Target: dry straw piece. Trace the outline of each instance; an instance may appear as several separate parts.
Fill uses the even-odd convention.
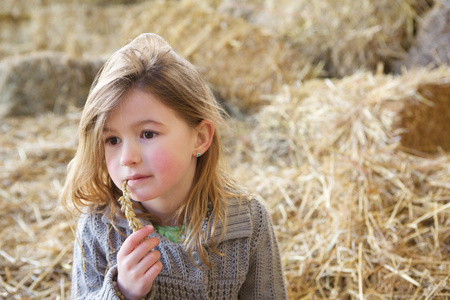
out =
[[[142,228],[142,224],[140,220],[137,218],[132,206],[132,202],[131,201],[129,188],[127,184],[127,180],[122,184],[121,188],[123,192],[123,196],[121,196],[118,200],[121,205],[121,209],[125,216],[131,229],[135,232]]]

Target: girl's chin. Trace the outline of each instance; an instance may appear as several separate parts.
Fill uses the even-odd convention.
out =
[[[150,197],[143,195],[136,194],[132,192],[131,193],[131,197],[134,201],[142,203],[145,202],[151,201],[154,198]]]

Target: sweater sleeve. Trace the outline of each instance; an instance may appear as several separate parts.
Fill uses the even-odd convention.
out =
[[[75,241],[73,258],[72,275],[72,299],[119,299],[116,294],[113,283],[113,279],[117,274],[117,265],[109,266],[108,259],[108,249],[106,249],[108,232],[106,225],[102,222],[100,216],[94,214],[92,215],[83,215],[78,222],[77,231],[77,237]]]
[[[240,291],[239,295],[239,299],[287,299],[287,292],[281,262],[280,254],[278,244],[270,217],[269,213],[263,205],[255,199],[250,201],[249,205],[251,211],[253,232],[251,242],[249,270],[245,281]]]

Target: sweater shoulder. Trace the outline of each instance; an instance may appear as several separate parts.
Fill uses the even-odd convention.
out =
[[[228,200],[227,203],[226,231],[223,240],[238,238],[242,238],[255,236],[255,231],[260,231],[260,227],[267,226],[266,221],[269,215],[267,210],[260,200],[254,197],[248,196],[248,197],[240,199],[233,198]]]
[[[84,213],[79,217],[77,227],[78,234],[83,235],[96,235],[96,232],[100,231],[104,228],[106,228],[106,224],[103,221],[103,215],[99,213],[91,212],[87,212],[89,213]]]
[[[259,240],[262,235],[268,234],[268,231],[272,230],[272,223],[270,215],[268,211],[263,202],[256,198],[252,198],[249,202],[249,207],[252,223],[252,241],[257,244]]]

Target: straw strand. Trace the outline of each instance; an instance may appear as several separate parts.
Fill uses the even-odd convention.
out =
[[[129,225],[131,229],[135,232],[143,227],[141,222],[136,216],[133,210],[132,204],[130,198],[130,191],[127,184],[126,180],[122,185],[121,187],[123,192],[123,196],[121,196],[118,200],[121,205],[121,209],[122,211],[125,215]]]

